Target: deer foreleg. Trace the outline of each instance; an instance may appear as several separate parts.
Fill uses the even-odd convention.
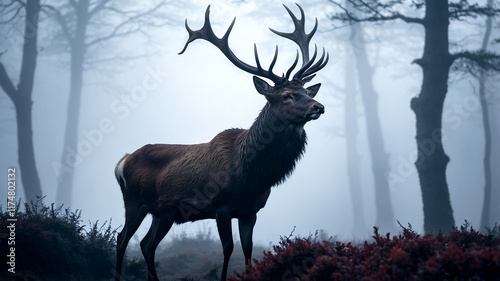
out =
[[[231,223],[231,219],[229,211],[225,209],[219,209],[216,214],[216,218],[217,226],[220,238],[222,244],[224,257],[224,261],[221,276],[221,280],[224,281],[226,280],[228,267],[228,263],[234,247],[233,243],[232,234]]]
[[[245,218],[241,218],[238,220],[239,226],[240,239],[241,241],[243,251],[245,258],[245,264],[247,265],[251,263],[251,259],[252,253],[253,243],[252,239],[253,229],[256,222],[256,214],[254,214],[249,217]]]

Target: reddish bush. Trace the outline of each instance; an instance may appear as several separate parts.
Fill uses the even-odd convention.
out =
[[[349,243],[323,241],[319,242],[312,239],[295,239],[283,238],[279,245],[273,247],[274,253],[267,251],[261,261],[254,260],[254,264],[248,267],[246,271],[229,279],[233,281],[240,280],[370,280],[500,280],[500,239],[491,234],[486,236],[474,230],[467,224],[448,235],[419,235],[410,228],[404,228],[402,233],[391,238],[389,234],[382,237],[374,227],[373,242],[365,242],[361,245],[353,245]]]

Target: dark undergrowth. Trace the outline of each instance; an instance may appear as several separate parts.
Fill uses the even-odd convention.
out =
[[[402,232],[395,236],[379,234],[375,227],[373,239],[357,244],[327,240],[325,234],[301,238],[292,238],[293,235],[286,236],[270,251],[264,247],[254,246],[254,262],[245,270],[243,254],[237,242],[231,259],[229,273],[232,281],[241,280],[455,280],[500,280],[500,241],[499,228],[495,227],[486,234],[479,233],[467,223],[448,235],[420,235],[410,227],[402,227]],[[84,281],[113,280],[117,228],[111,227],[111,222],[82,224],[81,212],[45,205],[39,202],[28,204],[18,203],[14,215],[0,207],[0,280],[46,281],[51,280]],[[200,231],[196,236],[177,235],[160,245],[156,253],[157,269],[160,280],[180,280],[185,281],[218,280],[223,259],[220,242],[208,231]],[[123,281],[146,280],[146,268],[137,243],[131,243],[124,265]],[[15,238],[11,239],[10,226],[15,217]],[[15,274],[9,271],[11,260],[15,261]]]
[[[308,238],[282,238],[281,242],[270,251],[266,252],[263,259],[254,261],[253,265],[247,268],[246,272],[238,274],[229,280],[352,280],[480,280],[500,280],[500,241],[498,227],[490,230],[488,234],[482,234],[475,230],[466,222],[463,226],[448,235],[421,235],[415,232],[411,227],[402,227],[403,231],[399,235],[391,237],[390,234],[381,235],[375,227],[372,241],[356,245],[351,243],[320,241]]]
[[[116,230],[111,227],[111,222],[105,222],[101,224],[99,222],[91,223],[86,228],[82,223],[80,211],[72,212],[61,207],[47,206],[39,201],[27,204],[22,208],[20,201],[16,206],[14,214],[4,209],[0,210],[1,219],[0,224],[1,233],[0,252],[0,278],[7,280],[69,280],[110,280],[113,276],[112,269],[113,265]],[[16,218],[14,239],[10,240],[12,232],[6,227],[14,223],[7,220]],[[16,268],[12,269],[14,263],[9,264],[14,260]]]

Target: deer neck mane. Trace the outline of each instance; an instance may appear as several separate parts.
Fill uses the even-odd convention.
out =
[[[274,185],[281,183],[292,173],[296,163],[301,157],[305,150],[306,140],[306,134],[303,128],[303,124],[292,124],[279,118],[267,103],[253,124],[247,132],[239,150],[240,158],[242,162],[243,174],[248,175],[247,180],[252,181],[256,186],[267,189]]]

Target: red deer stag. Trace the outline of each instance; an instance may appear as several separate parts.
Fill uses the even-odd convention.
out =
[[[314,27],[308,35],[305,31],[305,13],[299,5],[301,19],[299,19],[285,6],[293,21],[296,30],[290,33],[271,31],[298,44],[302,54],[302,66],[290,80],[291,71],[296,67],[299,57],[298,52],[293,64],[284,75],[279,76],[271,72],[277,59],[277,47],[268,71],[262,68],[255,48],[256,67],[243,62],[237,58],[228,46],[228,38],[235,21],[234,19],[224,36],[218,39],[210,25],[208,5],[205,15],[204,26],[195,32],[186,24],[189,37],[181,54],[185,51],[188,45],[196,39],[204,39],[215,45],[238,68],[254,75],[253,80],[257,91],[268,99],[266,104],[250,129],[229,129],[220,133],[207,143],[193,145],[149,144],[130,154],[126,154],[116,165],[115,174],[121,188],[125,205],[125,224],[117,239],[116,280],[120,280],[123,258],[128,242],[148,213],[152,214],[152,225],[140,244],[148,269],[148,280],[158,280],[154,264],[155,250],[173,224],[206,219],[215,219],[223,249],[224,258],[221,280],[226,280],[228,263],[233,247],[231,219],[238,218],[240,237],[246,263],[251,262],[252,244],[252,234],[258,211],[265,206],[271,187],[282,182],[290,175],[305,149],[306,137],[303,127],[308,121],[318,119],[324,112],[324,106],[313,99],[320,87],[320,83],[304,89],[304,84],[329,62],[324,50],[320,59],[315,63],[317,49],[309,59],[309,43],[317,28],[317,19]],[[269,79],[274,83],[273,87],[257,76]]]

